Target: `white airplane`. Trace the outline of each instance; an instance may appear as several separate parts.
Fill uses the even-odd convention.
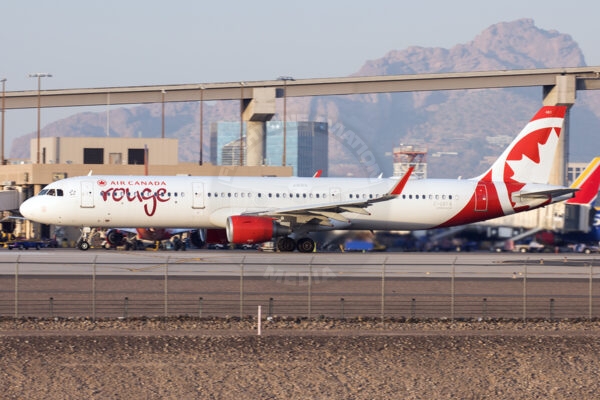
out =
[[[279,251],[313,252],[316,243],[307,236],[313,231],[342,229],[351,230],[420,230],[466,224],[533,209],[571,198],[576,189],[548,184],[550,174],[566,111],[565,106],[543,106],[486,173],[471,179],[409,179],[411,170],[401,178],[245,177],[216,176],[212,177],[186,176],[87,176],[67,178],[49,184],[37,195],[25,201],[19,209],[23,216],[38,223],[82,227],[82,235],[77,245],[83,250],[89,248],[87,233],[90,227],[125,227],[182,228],[225,231],[229,242],[237,244],[250,244],[276,240]]]

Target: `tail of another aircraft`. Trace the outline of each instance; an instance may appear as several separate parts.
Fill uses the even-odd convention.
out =
[[[476,178],[482,181],[504,182],[508,185],[522,187],[527,183],[533,183],[548,184],[560,135],[562,131],[564,119],[567,110],[567,106],[543,106],[535,115],[486,173]]]
[[[574,182],[571,187],[579,189],[573,198],[569,199],[566,203],[568,204],[585,205],[592,205],[597,197],[600,186],[600,157],[595,157]]]

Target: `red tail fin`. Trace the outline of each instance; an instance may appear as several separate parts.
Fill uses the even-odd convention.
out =
[[[576,192],[575,196],[567,201],[568,204],[578,204],[582,205],[584,204],[591,205],[596,199],[600,185],[600,157],[595,157],[570,187],[580,189]]]

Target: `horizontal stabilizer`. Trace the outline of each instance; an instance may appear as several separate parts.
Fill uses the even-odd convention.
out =
[[[520,192],[519,195],[522,198],[536,199],[537,198],[553,198],[562,197],[571,194],[575,193],[579,189],[575,188],[558,188],[556,189],[544,190],[540,191],[528,192]]]

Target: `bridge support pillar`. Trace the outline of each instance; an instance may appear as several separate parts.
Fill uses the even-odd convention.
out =
[[[264,164],[265,156],[265,148],[266,122],[272,118],[276,110],[276,92],[275,88],[253,88],[252,93],[252,97],[245,107],[242,114],[242,119],[247,123],[246,150],[247,148],[246,165],[251,166],[259,166]]]
[[[576,93],[576,77],[573,75],[558,75],[556,78],[556,84],[552,86],[544,86],[543,90],[544,92],[543,105],[565,105],[569,107],[565,117],[563,131],[561,134],[554,164],[554,168],[551,174],[550,183],[557,185],[566,185],[567,177],[568,152],[570,120],[569,116],[570,112],[570,107],[575,103]]]

